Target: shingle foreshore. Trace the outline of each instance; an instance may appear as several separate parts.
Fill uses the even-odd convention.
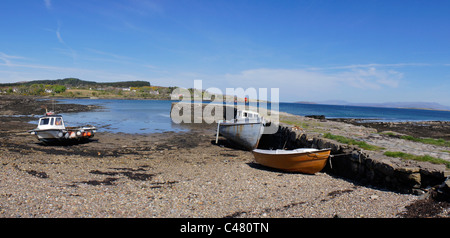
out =
[[[215,126],[206,127],[200,126],[185,132],[170,132],[145,135],[100,132],[90,142],[67,146],[50,146],[41,144],[32,136],[23,132],[35,126],[27,123],[30,118],[4,117],[0,124],[0,217],[96,217],[147,217],[151,218],[184,217],[216,218],[231,217],[273,217],[277,218],[292,217],[324,218],[335,217],[379,217],[383,218],[421,216],[432,217],[448,217],[448,209],[443,207],[432,213],[414,214],[411,208],[424,201],[422,197],[367,185],[322,172],[312,175],[284,172],[267,168],[254,163],[252,152],[236,149],[220,136],[219,143],[215,144]],[[369,132],[363,128],[343,123],[323,122],[311,119],[314,130],[326,129],[331,131],[364,135]],[[25,115],[12,110],[17,107],[7,109],[9,115]],[[436,206],[431,200],[427,205]],[[11,99],[9,103],[18,103]]]
[[[417,200],[417,196],[372,188],[323,173],[309,175],[272,170],[255,164],[251,152],[234,149],[221,138],[220,145],[212,144],[214,130],[147,135],[132,135],[99,133],[96,137],[97,141],[65,148],[43,146],[36,143],[33,138],[22,136],[20,141],[13,136],[1,139],[0,208],[0,217],[155,217],[159,218],[174,217],[377,217],[400,217],[407,211],[405,207]],[[23,145],[14,148],[13,140]]]

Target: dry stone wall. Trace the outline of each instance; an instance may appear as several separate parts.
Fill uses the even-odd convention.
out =
[[[387,157],[380,152],[366,151],[355,146],[343,144],[338,142],[317,136],[311,137],[294,127],[286,125],[280,125],[277,133],[270,135],[264,135],[261,140],[259,148],[270,149],[275,149],[314,148],[320,149],[331,148],[331,156],[327,165],[323,171],[330,174],[349,179],[365,185],[390,189],[399,192],[406,193],[421,194],[430,189],[448,187],[446,181],[445,165],[433,165],[424,162],[420,163],[412,161],[403,161],[399,159]],[[440,189],[441,192],[446,189]]]

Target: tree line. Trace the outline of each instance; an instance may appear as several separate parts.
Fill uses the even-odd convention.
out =
[[[100,83],[92,81],[87,81],[76,78],[63,78],[65,79],[47,80],[37,80],[33,81],[25,82],[10,83],[0,84],[0,87],[17,87],[21,86],[42,85],[62,85],[68,87],[109,87],[107,86],[116,87],[138,87],[151,86],[149,82],[145,81],[135,81],[113,82],[105,82]]]

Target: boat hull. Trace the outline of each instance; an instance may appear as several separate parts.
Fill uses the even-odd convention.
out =
[[[263,133],[263,124],[260,122],[253,123],[221,123],[219,126],[219,130],[220,134],[228,140],[241,147],[248,150],[253,150],[258,146],[260,139]]]
[[[65,130],[59,129],[36,129],[31,131],[32,134],[36,135],[36,136],[39,141],[46,142],[68,141],[73,140],[79,140],[88,139],[94,137],[95,129],[85,129],[81,130],[77,129],[63,129]]]
[[[58,134],[62,131],[60,130],[38,130],[40,131],[35,131],[35,133],[38,139],[41,140],[55,139],[59,138]]]
[[[261,150],[257,149],[252,151],[256,162],[262,165],[273,168],[291,172],[299,172],[309,174],[314,174],[322,170],[326,165],[328,159],[330,155],[330,149],[302,152],[295,152],[295,151],[277,154],[275,152],[268,150]]]

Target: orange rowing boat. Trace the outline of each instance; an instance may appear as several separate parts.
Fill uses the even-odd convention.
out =
[[[256,162],[262,165],[269,167],[283,170],[293,172],[300,172],[302,173],[313,174],[322,170],[325,166],[328,158],[329,158],[331,150],[329,149],[323,149],[323,150],[308,148],[299,148],[301,149],[287,150],[267,150],[257,149],[253,150],[253,154]]]

